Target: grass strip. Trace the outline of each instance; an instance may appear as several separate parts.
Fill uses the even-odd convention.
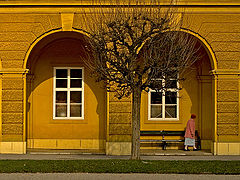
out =
[[[162,173],[160,174],[166,173],[189,174],[240,174],[240,161],[160,161],[156,160],[152,161],[148,160],[141,161],[127,160],[0,160],[0,173]]]

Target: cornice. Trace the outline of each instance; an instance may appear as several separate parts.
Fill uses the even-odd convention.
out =
[[[0,0],[0,6],[10,6],[14,7],[23,6],[100,6],[98,5],[104,6],[125,5],[129,5],[129,4],[134,6],[139,5],[152,5],[152,0],[142,0],[137,3],[135,2],[138,0]],[[173,5],[182,6],[240,6],[240,1],[238,0],[173,0],[173,2],[177,2],[178,3],[173,3]],[[171,0],[161,0],[161,5],[170,5]]]
[[[28,69],[16,68],[13,69],[11,68],[7,69],[2,69],[0,70],[0,74],[26,74],[30,71]]]
[[[221,75],[236,75],[240,76],[240,70],[232,70],[223,69],[219,70],[214,70],[210,71],[211,74],[216,76]]]

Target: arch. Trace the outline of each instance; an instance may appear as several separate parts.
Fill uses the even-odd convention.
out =
[[[218,70],[217,69],[217,63],[215,55],[213,50],[209,43],[207,42],[205,38],[204,38],[200,35],[197,33],[193,31],[188,29],[183,28],[179,31],[185,32],[192,35],[198,39],[203,46],[207,52],[210,58],[211,68],[212,66],[212,71]],[[25,56],[24,61],[23,69],[26,69],[28,60],[31,53],[33,49],[41,40],[50,35],[58,32],[62,32],[64,31],[61,28],[57,29],[51,30],[43,34],[34,40],[33,42],[28,49]],[[89,38],[91,37],[85,32],[81,30],[77,29],[72,29],[72,31],[83,35]],[[140,46],[138,51],[139,53],[142,47],[143,47],[144,43],[143,44],[141,47]]]
[[[176,32],[181,32],[188,35],[197,40],[198,45],[200,45],[199,53],[204,53],[200,60],[199,59],[199,64],[193,64],[197,67],[186,74],[188,80],[183,82],[181,87],[181,91],[179,95],[182,99],[179,103],[179,117],[178,122],[169,120],[169,121],[160,120],[158,121],[153,121],[149,120],[148,114],[151,113],[147,108],[151,108],[151,103],[149,103],[151,100],[147,94],[142,95],[142,107],[141,111],[143,115],[141,121],[141,130],[150,130],[154,129],[158,130],[179,129],[184,129],[189,114],[194,113],[198,114],[198,120],[196,124],[196,127],[204,143],[203,144],[204,149],[211,149],[210,144],[215,141],[216,135],[216,97],[216,79],[214,76],[213,72],[217,70],[217,63],[215,55],[213,50],[207,40],[197,33],[187,29],[181,29]],[[146,42],[144,42],[142,47],[139,48],[139,52]],[[161,108],[160,112],[164,113]],[[200,64],[202,66],[196,66]],[[169,126],[173,124],[175,126]]]
[[[59,146],[55,143],[57,149],[64,148],[70,150],[74,148],[78,150],[82,148],[81,144],[87,143],[91,147],[88,149],[98,149],[99,151],[103,151],[105,147],[106,112],[106,93],[105,89],[96,88],[96,83],[92,76],[90,71],[84,63],[83,60],[78,58],[80,48],[85,46],[80,42],[84,43],[87,37],[80,31],[76,30],[72,31],[52,30],[38,38],[32,43],[25,57],[24,67],[29,69],[31,73],[29,73],[29,82],[25,83],[25,108],[27,112],[25,115],[27,132],[26,138],[29,140],[27,146],[30,150],[39,148],[30,142],[37,141],[45,147],[50,149],[53,147],[47,145],[43,139],[53,140],[59,142],[66,142],[67,145]],[[82,91],[87,93],[82,93],[84,98],[88,99],[88,101],[81,100],[84,105],[82,112],[85,113],[84,118],[80,120],[73,119],[67,120],[54,120],[53,115],[53,101],[55,100],[54,93],[56,90],[53,85],[54,79],[54,71],[53,67],[66,68],[69,74],[71,70],[77,67],[83,69],[84,85]],[[61,133],[56,133],[59,129],[65,131]],[[91,130],[93,134],[85,133]],[[85,131],[78,131],[79,127]],[[73,142],[71,138],[77,140]],[[99,142],[94,144],[90,142]],[[65,53],[66,48],[66,52],[72,52],[70,53]],[[48,129],[47,133],[44,131]],[[57,57],[54,59],[51,57]],[[69,98],[71,93],[69,93]]]
[[[89,36],[86,32],[76,29],[72,29],[72,31],[63,31],[62,28],[57,29],[51,30],[43,34],[34,40],[29,47],[25,55],[23,67],[23,69],[26,69],[27,68],[27,64],[29,59],[29,57],[32,51],[40,41],[44,39],[44,38],[49,36],[50,35],[61,32],[73,32],[78,33],[85,36],[89,38]]]
[[[212,70],[212,71],[216,71],[217,69],[217,63],[215,55],[213,51],[213,50],[210,45],[206,40],[206,39],[202,37],[202,36],[197,33],[193,32],[194,31],[187,29],[183,28],[179,30],[182,32],[184,32],[189,34],[193,36],[198,39],[201,44],[205,49],[208,54],[209,58],[210,58],[210,62]],[[147,41],[145,41],[138,49],[137,53],[139,53],[140,52],[144,45]]]
[[[217,69],[217,62],[215,54],[212,48],[205,38],[202,37],[202,36],[195,32],[191,30],[184,28],[182,28],[181,31],[188,33],[199,39],[205,49],[208,54],[210,61],[212,69],[212,73],[215,77],[215,73]],[[217,78],[214,78],[213,81],[213,87],[212,87],[214,91],[213,91],[214,93],[212,94],[213,98],[214,115],[214,135],[213,139],[216,143],[218,142],[217,129],[217,94]],[[215,154],[216,151],[215,146],[212,150],[212,154],[213,152]]]
[[[200,35],[198,33],[192,32],[194,31],[187,29],[183,28],[179,31],[185,32],[192,35],[198,39],[201,44],[202,44],[209,56],[212,69],[212,71],[218,70],[217,69],[217,63],[215,55],[213,50],[209,43],[207,42],[205,38],[204,38]]]

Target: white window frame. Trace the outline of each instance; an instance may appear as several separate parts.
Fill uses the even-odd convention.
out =
[[[53,84],[53,119],[62,120],[68,120],[66,119],[73,120],[83,120],[84,118],[84,68],[82,67],[54,67],[53,69],[54,73]],[[82,109],[82,116],[80,117],[70,117],[70,92],[72,91],[81,91],[82,93],[82,101],[81,105]],[[67,91],[67,117],[56,117],[56,91]],[[73,78],[70,78],[70,70],[73,69],[81,69],[82,71],[82,88],[70,88],[70,80]],[[67,79],[67,88],[56,88],[56,70],[58,69],[67,69],[67,74],[68,72]]]
[[[156,92],[156,90],[154,90],[150,89],[148,93],[148,120],[159,121],[178,121],[179,119],[179,89],[178,91],[179,84],[177,80],[177,88],[168,88],[165,90],[160,90],[159,92],[163,93],[162,94],[162,117],[160,118],[151,118],[151,92]],[[165,93],[170,91],[171,92],[175,92],[177,93],[176,102],[177,105],[176,112],[177,110],[176,115],[178,117],[174,118],[166,118],[165,115],[165,106],[166,108],[165,99]],[[165,83],[165,81],[161,79],[163,86]],[[161,104],[157,104],[155,105],[159,105]],[[172,104],[168,104],[166,105],[170,105]]]

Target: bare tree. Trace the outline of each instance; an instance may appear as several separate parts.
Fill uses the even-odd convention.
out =
[[[146,4],[140,4],[136,1],[134,5],[130,3],[124,5],[115,3],[110,8],[107,6],[101,6],[94,12],[85,14],[85,23],[88,27],[86,32],[90,35],[89,46],[85,46],[92,60],[86,62],[94,71],[98,81],[103,81],[107,82],[106,90],[117,93],[118,99],[127,96],[132,95],[132,144],[131,159],[140,159],[140,117],[141,95],[142,91],[149,91],[151,88],[157,91],[166,90],[173,79],[179,82],[181,76],[179,76],[184,70],[192,65],[197,60],[196,51],[196,41],[189,35],[181,31],[183,19],[183,15],[173,3],[166,6],[161,6],[161,2],[156,0]],[[164,79],[165,84],[158,83]]]

